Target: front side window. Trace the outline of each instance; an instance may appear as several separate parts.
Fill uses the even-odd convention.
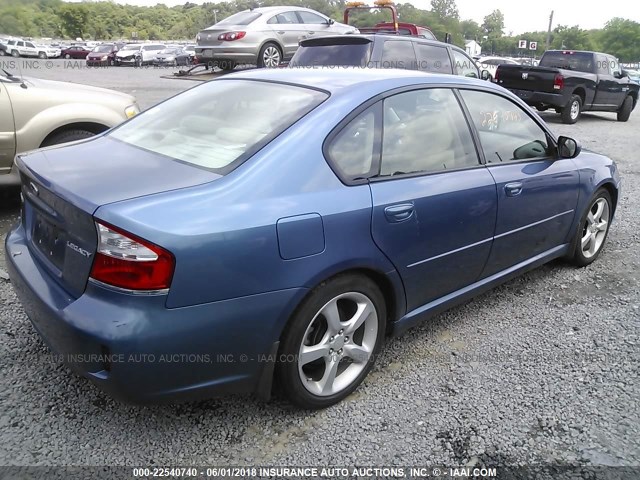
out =
[[[455,67],[455,72],[457,75],[470,77],[475,78],[479,78],[479,74],[478,69],[473,60],[461,52],[454,49],[452,49]]]
[[[184,163],[209,169],[221,174],[226,174],[329,97],[326,93],[307,88],[267,82],[243,80],[215,80],[178,95],[154,107],[135,117],[110,133],[109,137],[146,150],[163,155]]]
[[[467,106],[475,126],[479,133],[481,143],[487,163],[497,163],[547,157],[550,156],[549,140],[545,131],[519,106],[503,97],[491,93],[469,90],[460,90],[461,94]]]
[[[382,57],[382,63],[381,68],[415,69],[417,65],[415,51],[414,53],[413,42],[409,41],[403,41],[389,40],[384,42]]]
[[[417,57],[419,70],[437,73],[451,74],[452,72],[451,62],[446,48],[429,44],[415,43],[414,46]]]
[[[388,176],[415,173],[444,171],[454,169],[474,167],[480,165],[471,134],[460,106],[453,92],[448,89],[425,89],[398,94],[385,99],[383,105],[383,132],[380,176]]]
[[[297,12],[301,19],[303,24],[325,24],[328,22],[324,18],[316,14],[310,12],[304,11],[299,11]]]
[[[26,46],[31,48],[35,48],[35,45],[32,43],[28,42],[27,41]]]

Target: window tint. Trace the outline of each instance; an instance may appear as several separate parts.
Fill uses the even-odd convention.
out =
[[[26,41],[26,46],[31,48],[35,48],[35,45],[33,43],[27,42]]]
[[[360,114],[344,128],[339,133],[332,141],[327,152],[334,165],[344,176],[352,179],[365,176],[371,171],[373,162],[376,136],[375,126],[377,105],[374,105]]]
[[[552,67],[585,72],[591,72],[595,71],[594,61],[594,57],[593,53],[568,51],[547,51],[544,54],[538,66]]]
[[[500,96],[484,92],[465,90],[460,91],[470,112],[472,120],[478,130],[482,146],[487,162],[496,163],[514,160],[520,160],[550,156],[547,136],[543,129],[520,107],[512,102]]]
[[[389,68],[412,69],[416,69],[416,58],[413,47],[413,42],[409,41],[401,41],[391,40],[384,42],[383,51],[381,62],[382,62],[381,68]]]
[[[597,55],[596,59],[597,63],[597,73],[601,75],[606,75],[610,74],[609,71],[609,63],[607,57],[606,57],[602,55]]]
[[[414,46],[416,52],[418,63],[418,69],[425,71],[432,72],[451,74],[452,72],[451,62],[446,48],[427,44],[415,43]]]
[[[326,24],[326,20],[322,17],[316,14],[310,12],[304,11],[299,11],[297,12],[301,19],[303,24]]]
[[[369,60],[371,47],[372,43],[349,44],[319,45],[300,46],[296,52],[290,63],[290,67],[301,66],[355,66],[366,67]]]
[[[472,59],[456,49],[452,49],[455,67],[455,73],[458,75],[476,78],[479,78],[479,74],[478,69],[472,60]]]
[[[618,61],[613,57],[609,57],[609,62],[610,74],[612,75],[616,74],[616,73],[620,75],[621,73],[621,68]]]
[[[437,40],[433,33],[429,30],[418,27],[418,34],[423,37],[427,39]]]
[[[383,144],[380,176],[385,176],[397,174],[421,172],[432,172],[460,168],[465,168],[480,165],[470,131],[460,107],[452,91],[447,89],[425,89],[398,94],[384,100],[383,109]]]

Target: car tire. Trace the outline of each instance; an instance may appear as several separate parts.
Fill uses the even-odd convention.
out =
[[[562,110],[561,114],[563,123],[568,124],[575,124],[578,120],[580,116],[582,109],[582,100],[580,96],[576,95],[572,95],[570,100],[566,106]]]
[[[596,260],[604,247],[609,230],[613,212],[613,204],[609,192],[604,188],[599,188],[589,202],[588,207],[582,215],[572,242],[572,247],[573,251],[568,258],[573,264],[579,267],[583,267],[590,264]]]
[[[621,122],[626,122],[629,118],[633,109],[633,99],[631,96],[627,96],[624,101],[621,107],[617,113],[617,120]]]
[[[41,59],[47,59],[47,56],[45,52],[41,52],[38,54],[38,58]]]
[[[40,147],[45,147],[86,139],[95,136],[95,133],[86,130],[78,129],[73,129],[67,130],[54,135],[46,140]]]
[[[20,56],[20,55],[18,51],[16,50],[12,50],[11,55],[15,58],[21,57]]]
[[[6,55],[6,51],[5,50],[0,48],[0,56],[4,56]]]
[[[72,58],[70,54],[65,54],[64,58],[66,59],[70,59]]]
[[[260,50],[257,61],[257,66],[260,68],[274,68],[278,66],[282,60],[282,52],[278,46],[274,43],[265,43]]]
[[[276,368],[276,383],[287,399],[296,406],[307,409],[325,408],[337,403],[353,392],[369,373],[382,347],[386,328],[386,307],[384,297],[375,283],[367,277],[353,274],[344,274],[322,283],[312,291],[297,309],[286,326],[281,340]]]
[[[137,67],[139,68],[143,66],[143,62],[142,58],[136,58],[135,61],[135,67]]]

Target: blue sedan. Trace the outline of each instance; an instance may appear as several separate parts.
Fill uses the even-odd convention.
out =
[[[583,149],[569,137],[555,137],[538,115],[506,90],[483,81],[409,71],[280,69],[243,72],[212,81],[175,96],[97,138],[23,154],[16,159],[22,181],[22,219],[6,238],[6,255],[12,283],[36,330],[65,363],[114,396],[134,402],[174,401],[242,391],[268,397],[274,384],[294,403],[305,408],[323,408],[338,402],[356,389],[371,369],[387,334],[398,334],[437,313],[550,260],[562,257],[581,267],[594,261],[602,251],[619,199],[620,179],[614,161]]]

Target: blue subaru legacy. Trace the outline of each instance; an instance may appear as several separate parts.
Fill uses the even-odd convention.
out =
[[[441,311],[552,259],[563,257],[581,267],[594,261],[602,250],[619,198],[620,178],[613,160],[582,150],[574,139],[554,136],[541,119],[521,101],[502,88],[479,80],[406,71],[346,69],[275,69],[232,74],[181,93],[97,138],[18,155],[24,205],[19,223],[6,238],[6,252],[12,283],[38,333],[70,366],[116,397],[135,402],[173,401],[234,392],[254,393],[267,398],[275,384],[293,403],[308,409],[332,405],[349,395],[369,373],[388,333],[397,334]]]

